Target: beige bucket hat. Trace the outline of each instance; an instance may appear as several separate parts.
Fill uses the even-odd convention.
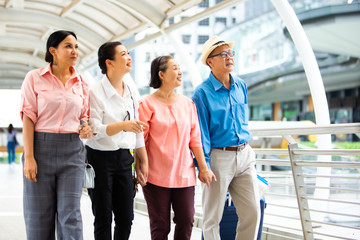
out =
[[[210,53],[217,47],[224,45],[229,45],[230,49],[231,47],[232,49],[235,42],[231,41],[230,42],[226,42],[223,40],[218,36],[214,36],[212,37],[206,41],[202,47],[202,51],[201,62],[206,65],[207,65],[206,61]]]

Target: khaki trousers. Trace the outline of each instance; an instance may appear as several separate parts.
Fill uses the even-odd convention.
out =
[[[203,230],[204,240],[220,240],[219,229],[219,224],[222,218],[223,210],[227,192],[228,190],[235,206],[238,217],[236,240],[251,240],[256,239],[260,220],[260,205],[259,192],[257,182],[257,175],[255,167],[255,153],[248,144],[242,151],[225,151],[218,149],[212,149],[210,156],[210,163],[211,169],[216,176],[218,182],[212,182],[209,189],[202,183]]]

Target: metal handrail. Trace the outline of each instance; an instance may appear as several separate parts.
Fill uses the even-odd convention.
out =
[[[271,186],[283,186],[294,187],[294,184],[288,183],[281,183],[277,182],[273,182],[272,181]]]
[[[324,187],[318,186],[304,185],[300,185],[297,187],[304,188],[311,188],[326,189],[336,191],[344,191],[359,192],[360,194],[360,190],[358,189],[341,188],[331,187]]]
[[[281,225],[278,225],[273,223],[269,223],[267,224],[268,226],[281,227]],[[296,228],[288,227],[288,229],[292,229],[291,230],[300,232],[302,230],[300,230]]]
[[[306,135],[329,134],[351,134],[360,132],[360,123],[349,123],[345,124],[335,124],[325,125],[321,126],[317,125],[306,127],[279,128],[274,128],[268,129],[270,128],[256,129],[250,129],[252,136],[273,136],[296,135]]]
[[[298,155],[331,155],[336,156],[351,155],[353,156],[360,155],[360,150],[354,149],[318,149],[314,150],[310,149],[297,149],[293,151],[293,154]]]
[[[280,237],[283,239],[294,240],[298,240],[302,238],[294,238],[286,236],[279,234],[277,234],[272,232],[264,231],[263,229],[263,233],[264,233],[271,236]]]
[[[282,207],[294,209],[298,209],[298,207],[296,206],[283,205],[270,203],[267,203],[267,205],[278,207]]]
[[[268,165],[287,166],[290,166],[290,161],[288,160],[278,160],[262,159],[258,159],[256,160],[257,164]]]
[[[350,162],[342,163],[344,162],[325,162],[307,161],[294,161],[295,165],[299,166],[318,167],[329,167],[348,168],[356,168],[360,167],[360,163]]]
[[[334,178],[349,179],[360,180],[360,176],[358,177],[351,177],[343,175],[328,175],[312,174],[298,174],[299,176],[308,177],[313,177],[330,178]]]
[[[269,196],[274,196],[283,197],[292,198],[296,198],[296,196],[294,195],[290,195],[280,194],[269,192],[267,192],[266,195]]]
[[[289,155],[289,154],[288,150],[284,149],[272,149],[254,148],[254,150],[256,154],[271,155]]]
[[[359,202],[354,202],[341,200],[327,199],[318,198],[304,197],[300,197],[303,199],[318,201],[324,201],[328,202],[337,203],[350,204],[359,205]]]
[[[319,232],[313,231],[312,232],[312,233],[317,234],[323,236],[330,237],[334,238],[335,237],[339,239],[346,240],[354,240],[354,238],[349,238],[342,236],[336,235],[336,236],[329,234]]]
[[[326,211],[324,211],[316,209],[311,209],[312,208],[308,209],[305,210],[307,210],[317,212],[326,213],[334,215],[338,215],[350,217],[360,218],[360,215],[349,214],[336,212]],[[287,207],[289,206],[284,206]]]
[[[347,228],[356,230],[360,230],[360,227],[350,226],[337,224],[333,223],[320,221],[312,220],[307,220],[307,221],[315,223],[323,224],[328,225],[339,227]]]
[[[360,202],[348,201],[332,199],[323,199],[315,197],[307,196],[308,189],[317,189],[341,191],[358,194],[360,190],[350,188],[346,188],[342,185],[339,187],[327,187],[314,185],[310,185],[303,178],[315,179],[320,178],[337,179],[343,181],[360,181],[360,176],[345,175],[313,174],[306,173],[296,170],[293,174],[285,173],[280,174],[269,171],[259,172],[259,174],[265,174],[270,183],[270,185],[276,189],[280,187],[295,187],[297,195],[296,196],[270,192],[266,193],[268,198],[278,197],[282,199],[289,197],[293,199],[296,198],[299,205],[297,208],[284,204],[271,203],[271,201],[267,201],[269,208],[264,214],[269,217],[280,217],[293,221],[297,220],[302,222],[302,229],[295,229],[298,231],[303,231],[303,237],[306,239],[314,239],[314,235],[320,236],[324,234],[313,231],[313,228],[318,226],[312,226],[312,223],[335,226],[340,228],[357,229],[351,226],[344,225],[319,221],[315,219],[311,219],[309,212],[315,212],[319,214],[328,214],[346,217],[358,218],[358,216],[350,213],[337,212],[314,208],[310,208],[307,204],[307,201],[322,201],[335,204],[351,204],[355,206],[359,206]],[[284,149],[272,149],[254,148],[255,153],[261,156],[262,159],[257,158],[257,164],[268,166],[270,165],[283,166],[292,166],[292,170],[297,169],[302,169],[303,167],[322,168],[327,167],[350,169],[360,169],[360,162],[349,162],[343,158],[338,161],[323,161],[305,160],[298,157],[307,156],[356,156],[360,155],[360,149],[300,149],[295,147],[285,152]],[[334,124],[325,126],[302,127],[267,129],[251,129],[252,136],[264,136],[265,138],[281,136],[288,140],[291,135],[337,134],[351,134],[360,132],[360,123],[354,123],[352,124]],[[300,214],[300,218],[279,214],[277,208],[292,209],[298,209]],[[271,182],[273,176],[277,179],[285,177],[289,180],[291,175],[295,185],[288,183]],[[265,157],[271,155],[288,155],[290,159],[270,159]],[[264,222],[264,226],[272,226],[274,223],[267,223],[265,217]],[[338,237],[327,232],[327,237]],[[269,228],[265,234],[273,235]],[[276,211],[270,212],[272,207],[276,207]],[[288,234],[278,235],[283,237]],[[311,184],[316,183],[312,179]],[[288,226],[284,228],[291,230]],[[301,178],[303,180],[298,182]]]
[[[300,218],[298,217],[294,217],[277,214],[269,213],[266,215],[271,216],[273,216],[283,218],[296,220],[300,220]]]
[[[287,172],[276,172],[276,176],[277,175],[292,176],[292,174]],[[268,171],[261,171],[263,175],[275,175],[274,172]]]

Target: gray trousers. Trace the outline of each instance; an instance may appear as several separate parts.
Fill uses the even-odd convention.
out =
[[[228,190],[234,203],[238,217],[236,240],[255,240],[257,236],[260,218],[259,191],[257,183],[257,174],[254,166],[255,162],[255,153],[248,144],[244,149],[238,152],[234,151],[225,151],[216,149],[212,149],[210,156],[210,166],[218,181],[210,183],[210,188],[207,188],[205,184],[202,184],[203,188],[202,196],[203,218],[203,234],[205,240],[220,240],[219,229],[219,224],[222,217],[227,192]]]
[[[31,182],[24,177],[23,182],[23,197],[24,215],[27,237],[28,240],[55,240],[55,227],[57,231],[57,240],[83,240],[82,225],[82,220],[80,208],[80,200],[82,193],[82,189],[85,165],[85,148],[77,133],[65,134],[34,132],[34,154],[38,169],[37,178],[37,182]]]

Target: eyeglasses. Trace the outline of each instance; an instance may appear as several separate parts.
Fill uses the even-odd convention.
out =
[[[134,115],[134,119],[136,118],[135,113],[136,109],[135,108],[135,103],[130,89],[128,85],[126,85],[129,91],[131,100],[132,100],[133,110]],[[126,111],[126,114],[124,118],[124,121],[129,121],[131,120],[131,116],[129,111]]]
[[[128,111],[126,111],[126,114],[123,121],[129,121],[130,119],[130,112]]]
[[[222,52],[221,52],[217,54],[210,56],[207,58],[212,58],[217,56],[221,56],[223,58],[227,58],[228,56],[230,57],[234,57],[235,53],[235,51],[230,51],[228,52],[224,51]]]

